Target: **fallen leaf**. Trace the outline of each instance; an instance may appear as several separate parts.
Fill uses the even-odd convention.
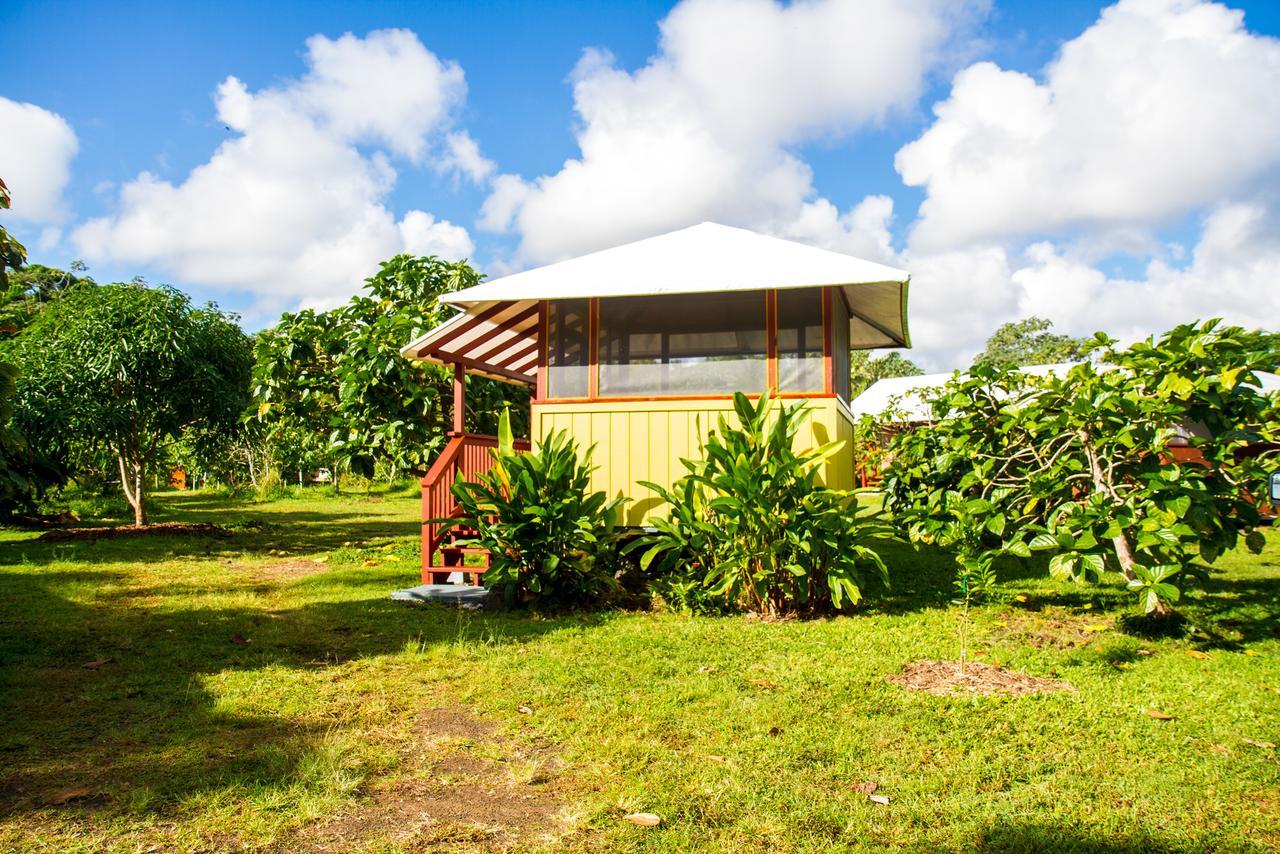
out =
[[[1211,657],[1208,654],[1202,651],[1196,650],[1187,650],[1186,653],[1190,657],[1203,660]]]
[[[114,662],[113,658],[108,657],[89,661],[82,664],[82,667],[86,669],[95,670],[106,664]]]
[[[999,627],[1007,627],[1008,623],[1006,621],[998,620],[997,621],[993,621],[992,625]]]
[[[379,565],[378,561],[373,560],[365,561],[363,565],[366,567],[374,567]]]
[[[1252,657],[1261,657],[1261,653],[1256,650],[1252,649],[1248,649],[1243,652],[1244,655]]]
[[[853,785],[854,792],[855,791],[869,796],[874,794],[878,788],[878,782],[874,781],[864,781]]]
[[[533,715],[533,710],[530,706],[522,704],[517,707],[517,712],[524,715]]]
[[[1229,755],[1230,751],[1228,747],[1220,743],[1214,743],[1210,746],[1214,751],[1225,755]]]
[[[1246,744],[1263,749],[1273,749],[1276,747],[1275,743],[1264,741],[1255,740],[1244,736],[1242,739]]]
[[[764,689],[771,690],[778,687],[777,683],[771,680],[765,679],[753,679],[748,681],[753,685]]]
[[[1014,597],[1016,601],[1021,602],[1025,602],[1029,601],[1029,596],[1026,594],[1019,594]]]
[[[1146,709],[1145,712],[1150,717],[1159,720],[1173,720],[1174,716],[1155,709]]]
[[[648,827],[660,825],[662,819],[658,815],[650,813],[634,813],[625,816],[625,820],[629,821],[635,825]]]
[[[49,797],[45,802],[51,805],[63,805],[75,801],[90,798],[94,796],[93,790],[85,787],[76,787],[62,790]]]
[[[1136,654],[1143,656],[1151,656],[1155,654],[1155,651],[1150,649],[1145,648],[1141,648],[1136,651]]]
[[[234,634],[231,638],[231,642],[238,645],[249,645],[250,641],[241,635],[239,634]]]
[[[874,803],[881,805],[888,805],[890,802],[890,798],[886,796],[873,794],[868,797]]]
[[[329,560],[329,556],[325,555],[320,557],[314,558],[312,562],[318,564],[326,564]]]
[[[1083,631],[1093,633],[1107,631],[1110,627],[1106,625],[1089,625],[1083,627]]]
[[[702,673],[709,673],[715,671],[716,667],[712,665],[704,665],[697,668],[697,672]]]
[[[780,736],[784,731],[782,728],[775,726],[768,729],[768,735],[775,737]]]

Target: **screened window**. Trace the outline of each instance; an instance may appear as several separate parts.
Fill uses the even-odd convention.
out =
[[[823,334],[822,323],[822,291],[818,288],[782,289],[777,291],[777,367],[778,387],[781,392],[822,392],[824,388]]]
[[[767,382],[765,292],[751,292],[677,295],[602,299],[599,303],[599,393],[603,396],[728,394],[736,391],[763,392]]]
[[[580,398],[588,396],[589,299],[572,300],[552,300],[548,306],[547,395],[551,398]]]
[[[847,403],[850,399],[850,317],[844,295],[839,289],[834,289],[832,296],[833,313],[832,322],[832,350],[833,356],[832,365],[834,392]]]

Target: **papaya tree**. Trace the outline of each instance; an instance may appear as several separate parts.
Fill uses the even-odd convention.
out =
[[[949,544],[958,539],[957,528],[979,526],[983,541],[963,556],[969,562],[989,562],[1001,553],[1026,558],[1043,551],[1052,575],[1080,582],[1094,581],[1110,570],[1120,572],[1147,612],[1167,613],[1202,567],[1242,541],[1255,552],[1263,545],[1257,502],[1280,432],[1276,396],[1262,393],[1256,371],[1276,369],[1280,337],[1211,321],[1180,326],[1162,336],[1124,348],[1100,332],[1085,349],[1093,358],[1057,376],[1036,377],[1001,365],[978,364],[965,375],[956,375],[932,402],[933,422],[894,439],[886,481],[886,506],[914,542]]]
[[[211,304],[197,308],[186,295],[168,286],[150,287],[137,283],[101,286],[75,285],[47,305],[16,340],[12,352],[18,364],[17,421],[28,441],[65,460],[92,454],[110,455],[118,471],[124,495],[133,510],[135,525],[147,524],[146,493],[149,473],[168,445],[189,428],[232,429],[247,404],[251,358],[249,341],[233,318]]]

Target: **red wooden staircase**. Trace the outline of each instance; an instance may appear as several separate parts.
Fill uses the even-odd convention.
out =
[[[457,523],[432,523],[431,520],[457,517],[458,509],[450,488],[459,475],[468,480],[488,471],[492,465],[491,450],[498,446],[497,436],[450,432],[449,442],[422,480],[422,581],[427,584],[448,583],[449,574],[459,572],[473,584],[478,585],[489,564],[488,550],[480,547],[462,545],[462,541],[472,538],[478,533],[473,527]],[[516,439],[513,446],[519,451],[529,451],[530,444],[528,439]],[[474,557],[469,566],[466,560],[468,556]]]

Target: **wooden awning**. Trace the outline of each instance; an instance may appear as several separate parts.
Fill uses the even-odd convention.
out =
[[[536,300],[500,301],[472,307],[442,324],[402,349],[402,354],[409,358],[445,365],[461,365],[467,372],[510,383],[535,385],[537,371],[539,306]]]

